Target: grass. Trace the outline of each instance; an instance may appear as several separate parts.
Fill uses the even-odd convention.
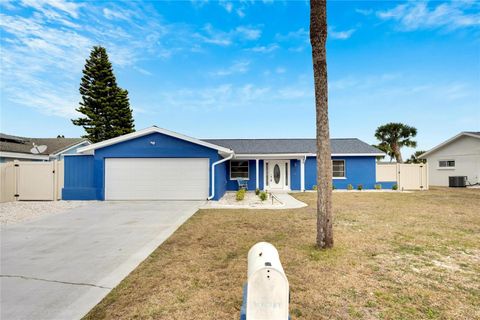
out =
[[[334,227],[335,247],[330,250],[319,250],[314,246],[316,219],[315,193],[294,194],[298,199],[307,203],[309,207],[293,210],[270,211],[236,210],[203,210],[198,212],[148,258],[85,317],[89,319],[238,319],[242,296],[242,286],[246,278],[246,256],[250,247],[258,241],[269,241],[278,248],[284,268],[290,283],[291,295],[290,313],[294,319],[480,319],[480,203],[480,190],[440,189],[423,192],[407,193],[334,193]]]

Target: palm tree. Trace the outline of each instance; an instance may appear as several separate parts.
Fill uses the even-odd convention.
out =
[[[326,0],[311,0],[310,5],[310,40],[312,48],[312,54],[315,90],[316,116],[317,160],[317,234],[316,243],[319,248],[329,248],[333,247],[333,229],[332,224],[333,220],[332,209],[332,175],[331,152],[329,133],[328,108],[328,88],[327,75],[326,52],[327,27]]]
[[[392,162],[392,161],[395,156],[391,149],[389,145],[384,143],[381,143],[377,145],[371,145],[374,147],[380,150],[386,154],[390,157],[390,162]],[[378,157],[376,158],[380,160],[385,157]]]
[[[416,147],[417,143],[413,140],[411,138],[415,137],[417,133],[417,129],[413,127],[400,123],[388,123],[378,127],[375,133],[375,137],[380,141],[380,145],[388,145],[395,157],[397,163],[403,163],[402,157],[400,149],[403,147]]]
[[[410,163],[415,164],[426,163],[426,159],[421,159],[418,157],[427,151],[419,150],[421,151],[417,151],[413,154],[411,156],[406,162],[410,164]]]

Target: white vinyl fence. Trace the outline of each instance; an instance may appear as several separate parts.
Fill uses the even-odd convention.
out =
[[[394,163],[392,164],[377,164],[376,168],[377,182],[396,182],[399,190],[428,190],[429,187],[428,182],[428,164],[402,164]]]
[[[64,170],[63,161],[54,161],[49,162],[17,161],[6,163],[0,165],[1,191],[1,202],[28,200],[48,200],[52,201],[61,199],[61,191],[63,187]]]

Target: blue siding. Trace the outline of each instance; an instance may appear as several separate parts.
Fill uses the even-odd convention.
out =
[[[64,187],[62,190],[62,200],[95,200],[99,199],[97,195],[98,194],[97,189],[95,186],[94,171],[94,157],[89,155],[87,156],[68,156],[64,158]]]
[[[313,186],[317,184],[317,176],[316,161],[316,157],[307,157],[306,161],[305,162],[305,189],[308,190],[312,190]]]
[[[291,190],[301,190],[301,167],[300,160],[291,160],[290,163],[290,177],[291,187],[290,185]]]
[[[366,156],[360,157],[331,157],[335,160],[345,160],[346,179],[333,179],[333,185],[338,189],[346,189],[349,183],[355,188],[360,184],[362,184],[364,189],[374,189],[374,185],[376,184],[376,164],[375,157],[370,157]],[[316,185],[316,157],[308,157],[305,164],[305,186],[306,190],[312,190],[313,186]]]
[[[104,200],[105,196],[104,188],[105,162],[105,158],[209,158],[209,164],[210,178],[211,176],[211,167],[212,163],[222,159],[217,150],[212,149],[169,136],[156,133],[130,140],[96,150],[93,159],[93,168],[70,168],[65,170],[68,175],[67,170],[83,170],[85,174],[93,172],[93,185],[96,192],[95,199]],[[218,165],[216,172],[220,177],[216,176],[215,191],[215,199],[219,199],[224,194],[225,190],[226,179],[222,174],[225,170],[221,170],[222,165]],[[73,199],[76,195],[71,192],[67,194]],[[71,189],[70,184],[65,184],[65,189]],[[210,182],[210,194],[212,187]]]
[[[256,160],[249,160],[249,171],[248,190],[256,190]],[[233,191],[238,190],[238,184],[237,180],[230,179],[230,160],[226,164],[226,190]],[[263,160],[259,160],[259,189],[263,190],[263,181],[264,175],[263,164]]]
[[[226,167],[228,163],[228,162],[229,161],[218,164],[215,168],[215,194],[213,200],[219,200],[225,193],[227,189],[227,182]]]

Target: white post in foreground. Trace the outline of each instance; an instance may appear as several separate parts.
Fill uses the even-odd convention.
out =
[[[272,244],[264,242],[256,243],[249,251],[248,256],[248,279],[244,293],[244,298],[240,320],[289,320],[289,285],[288,280],[281,265],[278,252]]]

